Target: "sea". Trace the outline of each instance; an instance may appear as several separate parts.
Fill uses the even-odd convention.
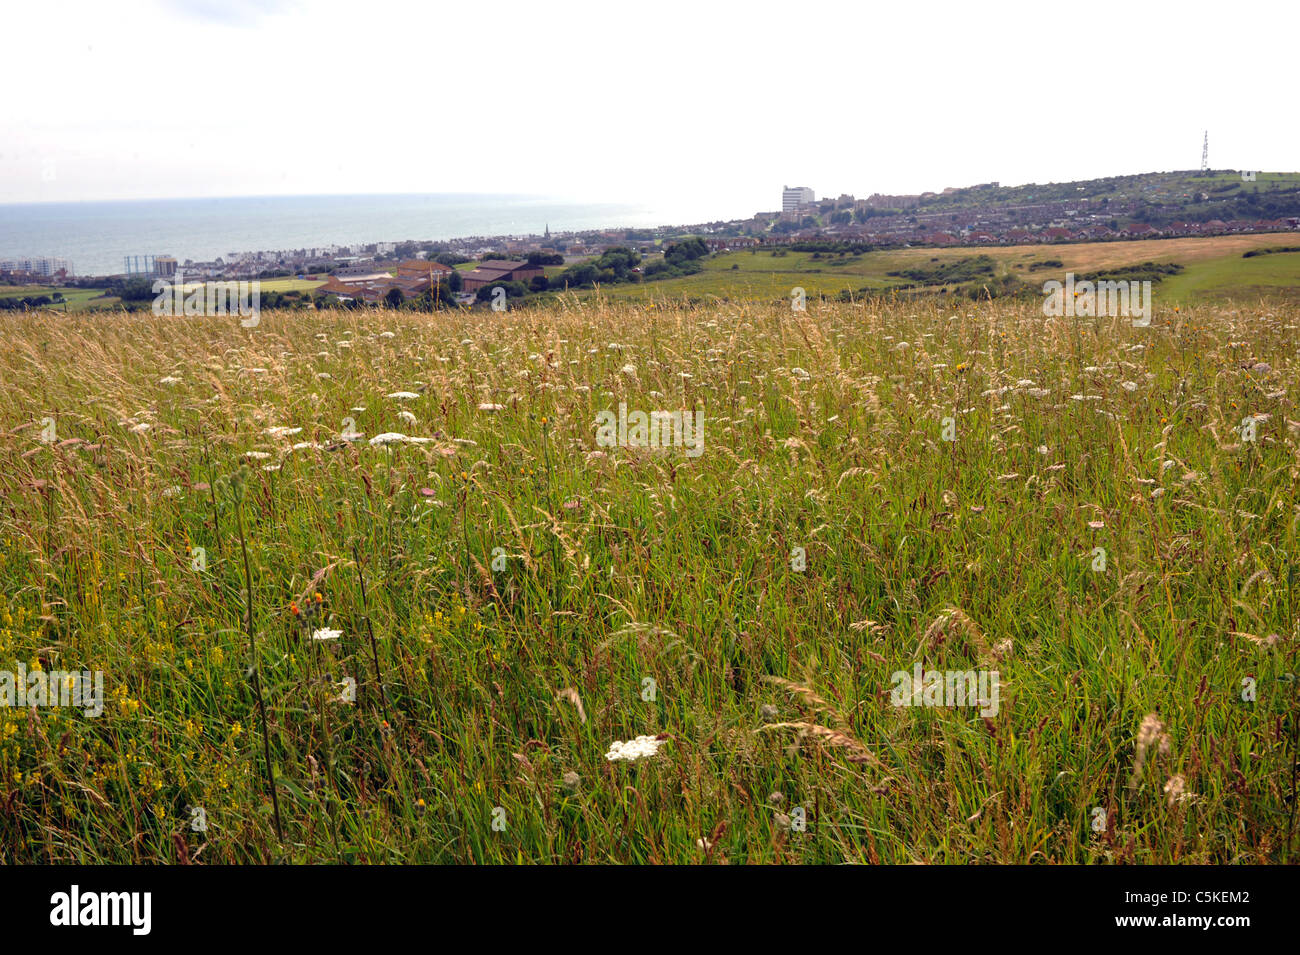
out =
[[[407,241],[433,241],[467,237],[535,234],[625,227],[642,228],[709,221],[709,217],[681,209],[658,208],[647,204],[583,203],[539,196],[480,194],[396,194],[209,198],[12,204],[0,204],[0,260],[48,256],[68,260],[77,276],[122,274],[126,256],[171,255],[180,260],[209,261],[235,253]]]

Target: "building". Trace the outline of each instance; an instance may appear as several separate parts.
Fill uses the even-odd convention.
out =
[[[445,281],[455,269],[442,263],[430,260],[415,259],[399,263],[395,270],[397,279],[410,279],[419,278]]]
[[[350,285],[363,285],[367,283],[392,278],[391,273],[373,265],[361,265],[359,266],[349,266],[336,269],[332,276],[341,282]]]
[[[782,196],[782,213],[795,213],[814,204],[815,200],[814,192],[811,188],[799,186],[794,187],[784,186]]]
[[[63,258],[37,257],[12,260],[0,260],[0,271],[15,273],[25,273],[49,278],[60,277],[69,277],[74,275],[72,264]]]
[[[394,290],[398,291],[403,299],[414,299],[431,289],[431,279],[427,278],[390,278],[386,280],[368,284],[360,289],[353,295],[372,305],[386,302]]]
[[[467,292],[475,292],[482,287],[503,282],[517,281],[527,283],[533,278],[544,274],[542,267],[523,261],[495,260],[486,260],[475,268],[463,273],[463,290]]]
[[[172,258],[168,256],[140,255],[130,255],[124,257],[124,273],[128,278],[139,277],[156,277],[158,273],[157,260],[161,258]]]
[[[397,290],[403,299],[416,298],[431,290],[435,280],[429,275],[397,277],[384,273],[358,281],[341,280],[334,276],[329,276],[324,284],[314,289],[314,294],[321,297],[329,295],[337,296],[341,301],[358,300],[371,304],[385,303],[393,290]]]
[[[338,296],[342,300],[348,300],[357,296],[362,286],[349,284],[343,282],[333,276],[329,276],[323,284],[314,290],[314,294],[321,297],[332,295]]]
[[[758,238],[750,236],[742,236],[726,238],[711,238],[704,240],[706,245],[711,252],[722,252],[758,246],[761,242]]]

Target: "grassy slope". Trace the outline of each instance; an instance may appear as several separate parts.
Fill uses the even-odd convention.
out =
[[[76,311],[111,303],[116,304],[119,300],[115,297],[103,297],[101,290],[93,289],[61,288],[30,286],[0,286],[0,298],[17,298],[34,297],[61,292],[68,303],[68,309]],[[63,305],[52,306],[62,311]]]
[[[38,317],[12,317],[0,363],[0,665],[103,669],[110,703],[100,720],[57,709],[0,713],[0,861],[316,860],[411,861],[1295,861],[1287,851],[1297,672],[1297,312],[1193,309],[1149,329],[1096,320],[1047,322],[1033,305],[853,307],[657,309],[569,300],[549,310],[497,314],[267,313],[255,331],[231,321],[96,318],[57,329]],[[594,447],[594,414],[622,401],[639,410],[700,406],[707,416],[702,457]],[[936,669],[998,669],[1003,684],[999,713],[890,706],[891,674],[919,660]],[[244,630],[238,514],[247,528],[253,619],[287,838],[275,839]],[[292,441],[332,442],[348,417],[368,435],[391,429],[434,439],[426,445],[290,450]],[[610,763],[610,741],[659,732],[671,739],[651,762]],[[314,593],[341,640],[313,643],[296,624],[290,604],[315,605]],[[1157,710],[1163,727],[1136,774],[1139,724]],[[1269,414],[1250,444],[1232,434],[1246,413]],[[251,467],[241,505],[225,485],[242,463]],[[92,443],[41,444],[41,418],[54,417],[59,439]],[[808,833],[785,827],[793,806],[807,809]],[[359,681],[358,702],[337,700],[345,676]],[[190,830],[190,806],[207,810],[207,833]],[[1257,680],[1257,701],[1240,701],[1243,678]],[[941,440],[945,416],[956,416],[956,442]],[[806,570],[791,568],[792,548],[806,549]]]
[[[1239,256],[1227,256],[1195,263],[1184,273],[1166,280],[1160,290],[1172,299],[1185,302],[1200,297],[1235,296],[1239,298],[1255,294],[1266,294],[1285,291],[1293,297],[1300,293],[1300,252],[1274,254],[1243,259]],[[1300,246],[1300,241],[1292,241],[1289,245]]]
[[[32,297],[61,291],[67,301],[68,311],[84,311],[100,309],[115,309],[120,303],[120,299],[114,296],[106,296],[101,289],[57,288],[30,286],[0,286],[0,298],[15,298]],[[280,278],[276,279],[261,280],[261,291],[266,292],[281,292],[310,290],[318,287],[324,282],[307,279]],[[47,307],[55,311],[63,312],[63,303]],[[186,283],[186,291],[196,289],[199,283]]]
[[[873,252],[855,256],[826,256],[814,261],[810,252],[790,252],[783,256],[766,251],[724,253],[705,260],[703,272],[680,278],[604,288],[601,293],[612,299],[646,300],[721,297],[772,301],[789,297],[791,287],[801,286],[810,294],[834,295],[847,288],[856,292],[863,288],[887,290],[905,281],[890,277],[887,272],[986,254],[997,262],[999,270],[1037,285],[1049,278],[1061,279],[1066,271],[1078,273],[1132,266],[1146,261],[1183,263],[1188,272],[1161,284],[1159,298],[1182,305],[1203,294],[1248,293],[1258,286],[1285,289],[1300,288],[1300,262],[1291,255],[1263,256],[1243,260],[1241,253],[1250,249],[1300,244],[1300,233],[1285,233],[1121,242],[976,248],[912,249]],[[1030,264],[1050,260],[1062,261],[1061,268],[1033,271]]]

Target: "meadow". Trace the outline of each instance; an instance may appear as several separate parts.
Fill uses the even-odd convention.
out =
[[[62,294],[68,311],[79,311],[118,306],[121,300],[116,297],[103,294],[105,290],[44,286],[0,285],[0,299],[11,299],[32,298]],[[64,302],[54,306],[46,306],[52,311],[64,312]]]
[[[791,287],[803,287],[809,295],[833,297],[846,293],[859,297],[882,295],[909,283],[890,272],[927,267],[988,255],[995,263],[995,276],[1010,276],[1039,288],[1045,279],[1063,280],[1066,270],[1080,275],[1101,270],[1123,270],[1147,262],[1182,264],[1185,271],[1160,284],[1159,295],[1170,306],[1233,299],[1293,301],[1300,286],[1300,253],[1243,258],[1244,251],[1293,246],[1298,242],[1296,233],[1264,233],[1203,237],[1085,243],[894,249],[852,255],[757,249],[716,254],[704,259],[702,272],[683,277],[608,287],[601,291],[611,297],[650,302],[671,299],[705,302],[719,299],[788,300]]]
[[[868,299],[792,310],[786,301],[672,306],[589,294],[518,312],[266,311],[253,329],[232,318],[10,314],[0,366],[0,671],[103,671],[103,715],[64,706],[0,707],[0,862],[223,863],[1283,863],[1296,861],[1297,714],[1298,308],[1262,300],[1158,309],[1150,328],[1113,318],[1044,318],[1040,303]],[[703,453],[597,444],[596,416],[619,407],[702,413]],[[895,674],[973,670],[998,681],[998,706],[897,705]]]

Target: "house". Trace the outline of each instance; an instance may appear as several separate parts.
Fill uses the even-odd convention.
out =
[[[317,296],[336,295],[342,300],[359,300],[373,304],[384,302],[394,289],[398,289],[404,299],[417,297],[430,289],[438,275],[400,275],[395,277],[385,272],[362,277],[351,276],[341,281],[336,275],[328,276],[324,284],[313,290]]]
[[[431,283],[430,278],[399,278],[395,279],[390,277],[385,281],[380,281],[368,284],[360,289],[357,294],[363,301],[372,304],[386,302],[390,294],[395,290],[400,291],[402,299],[408,299],[417,297],[430,289]]]
[[[454,270],[449,266],[436,261],[415,259],[402,262],[396,265],[395,272],[398,279],[420,278],[445,280]]]
[[[327,277],[325,283],[312,291],[317,296],[335,295],[344,300],[351,299],[357,295],[360,286],[346,283],[332,275]]]
[[[756,247],[761,241],[756,237],[750,236],[737,236],[728,238],[705,240],[711,251],[722,251]]]
[[[533,278],[544,274],[542,267],[523,261],[499,260],[485,260],[475,268],[463,273],[463,291],[474,292],[483,287],[505,282],[517,281],[527,284]]]
[[[363,264],[350,265],[339,268],[335,271],[334,275],[344,281],[353,280],[358,280],[388,273],[372,262]]]

